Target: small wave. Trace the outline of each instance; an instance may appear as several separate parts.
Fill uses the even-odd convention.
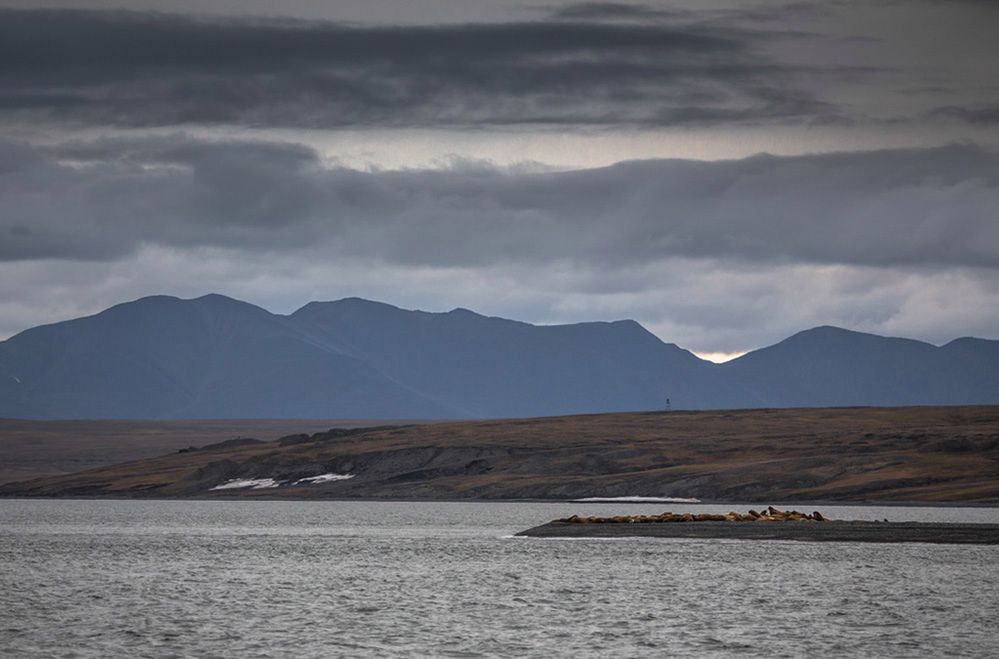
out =
[[[668,497],[629,496],[623,496],[619,497],[590,497],[571,500],[575,503],[614,503],[627,502],[650,503],[700,503],[701,499],[693,498]]]

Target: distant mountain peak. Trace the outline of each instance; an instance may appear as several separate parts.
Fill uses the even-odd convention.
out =
[[[826,340],[835,340],[839,341],[848,340],[877,340],[881,341],[894,340],[917,341],[913,339],[906,339],[899,337],[888,337],[863,331],[853,330],[831,325],[820,325],[794,334],[784,341],[800,340],[804,339],[821,341]]]
[[[807,329],[797,333],[792,336],[799,336],[803,335],[810,336],[822,336],[839,335],[843,336],[858,335],[865,335],[865,333],[832,325],[821,325]]]
[[[336,300],[320,301],[311,301],[296,310],[292,315],[303,313],[312,313],[325,310],[340,310],[344,309],[357,310],[407,311],[398,307],[385,302],[375,301],[359,297],[347,297]]]
[[[201,296],[190,298],[183,298],[171,295],[154,295],[146,296],[114,305],[104,311],[109,311],[122,308],[151,307],[205,306],[212,307],[251,307],[259,309],[256,305],[217,293],[210,293]]]
[[[957,338],[943,345],[943,347],[958,345],[969,345],[973,344],[982,345],[990,345],[999,346],[999,340],[981,338],[970,336],[966,336]]]
[[[458,316],[464,316],[485,317],[483,315],[466,308],[462,307],[456,307],[447,312],[448,314]]]
[[[234,304],[232,303],[243,305],[250,304],[231,297],[217,293],[210,293],[188,300],[194,302],[212,304]]]

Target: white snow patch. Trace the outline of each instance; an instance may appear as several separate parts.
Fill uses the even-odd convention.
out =
[[[297,480],[294,484],[318,484],[349,479],[354,477],[354,474],[345,474],[327,473],[311,477],[308,477]]]
[[[262,478],[260,479],[231,479],[224,483],[211,488],[211,490],[242,489],[248,488],[257,489],[263,489],[276,488],[283,483],[271,478]]]
[[[666,497],[628,496],[623,496],[619,497],[591,497],[572,500],[575,503],[605,503],[632,502],[643,503],[647,502],[652,503],[700,503],[700,499],[694,498]]]

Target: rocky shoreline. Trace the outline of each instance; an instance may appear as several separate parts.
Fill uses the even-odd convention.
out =
[[[892,543],[915,542],[943,544],[982,544],[999,545],[999,524],[971,524],[859,521],[833,521],[817,512],[809,514],[792,511],[781,511],[771,506],[761,513],[752,510],[745,514],[732,512],[726,515],[665,512],[659,515],[631,515],[608,517],[582,517],[575,515],[535,527],[516,534],[525,537],[550,538],[631,538],[638,537],[749,540],[783,540],[829,542],[869,542]]]
[[[751,509],[745,514],[734,512],[724,514],[684,513],[676,514],[668,511],[658,515],[630,515],[607,517],[581,517],[577,515],[554,521],[559,523],[578,524],[648,523],[680,523],[720,521],[733,522],[825,522],[830,520],[817,511],[810,514],[794,511],[782,511],[770,505],[762,513]]]

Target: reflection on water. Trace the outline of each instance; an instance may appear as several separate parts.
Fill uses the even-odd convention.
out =
[[[384,503],[197,501],[0,501],[0,649],[8,656],[211,655],[240,656],[489,655],[570,656],[754,655],[985,656],[999,645],[992,617],[999,608],[999,546],[879,545],[699,540],[546,540],[510,538],[512,532],[576,512],[596,515],[691,510],[715,513],[763,506],[758,502],[730,506],[497,503]],[[822,507],[820,512],[836,518],[930,521],[999,522],[997,508]]]

